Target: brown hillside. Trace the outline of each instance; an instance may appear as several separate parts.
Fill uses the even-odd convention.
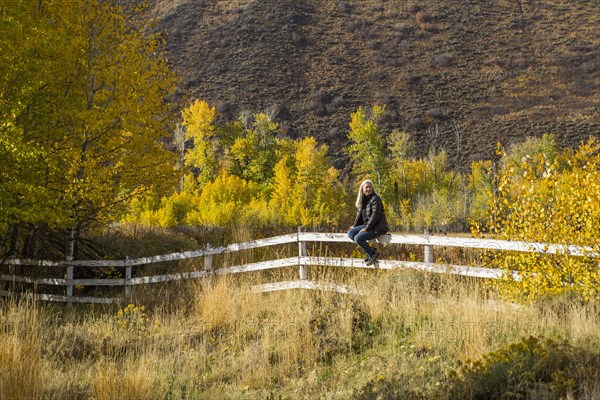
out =
[[[166,39],[169,56],[183,79],[184,90],[190,95],[216,104],[221,115],[232,117],[244,112],[268,112],[281,124],[286,134],[292,137],[312,135],[329,144],[338,166],[344,163],[343,151],[350,115],[359,105],[388,104],[387,129],[398,128],[408,131],[416,137],[421,157],[431,146],[447,149],[457,165],[468,166],[470,160],[491,156],[497,141],[509,144],[529,136],[555,132],[563,145],[576,145],[591,134],[600,135],[600,1],[596,0],[446,0],[441,2],[404,0],[155,0],[154,14]]]

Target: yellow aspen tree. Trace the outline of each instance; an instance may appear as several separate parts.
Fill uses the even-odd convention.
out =
[[[185,157],[186,175],[193,174],[192,170],[197,168],[197,177],[200,187],[216,178],[219,172],[219,161],[218,140],[215,123],[216,119],[216,107],[210,105],[205,101],[199,100],[195,100],[191,105],[182,111],[183,125],[186,129],[186,139],[193,141],[193,148],[186,152]]]
[[[388,181],[390,166],[386,141],[379,125],[379,121],[385,112],[385,107],[379,106],[375,106],[369,112],[361,107],[351,115],[350,128],[348,135],[351,143],[346,150],[353,163],[352,171],[355,177],[359,182],[366,178],[372,179],[385,202],[389,200],[390,185]]]
[[[568,150],[550,160],[542,153],[525,154],[518,164],[505,169],[500,178],[498,199],[490,210],[490,214],[495,216],[491,221],[491,228],[501,239],[560,244],[564,249],[555,255],[532,253],[499,254],[492,259],[492,265],[509,270],[517,270],[521,276],[520,281],[508,278],[499,285],[511,298],[535,300],[543,296],[575,294],[585,301],[600,298],[600,275],[597,258],[569,254],[568,245],[584,246],[590,252],[598,253],[600,249],[600,161],[600,143],[593,137],[574,151]]]
[[[269,204],[272,216],[272,221],[276,224],[292,226],[296,226],[300,224],[300,216],[299,209],[294,207],[295,189],[294,180],[295,174],[296,176],[294,157],[285,156],[274,166],[273,190]]]
[[[330,165],[327,146],[318,144],[314,137],[307,137],[293,143],[294,152],[291,156],[287,154],[280,159],[274,169],[273,191],[269,203],[274,223],[290,226],[296,226],[300,225],[314,227],[327,225],[336,226],[341,222],[342,216],[346,215],[347,206],[345,202],[346,198],[343,186],[339,181],[339,171]]]
[[[24,60],[36,66],[38,86],[34,89],[34,100],[17,121],[17,126],[28,134],[28,147],[43,155],[38,165],[37,179],[31,187],[48,193],[52,201],[37,199],[52,210],[52,218],[46,221],[52,228],[70,231],[67,257],[74,257],[74,244],[80,232],[115,220],[124,210],[128,200],[152,188],[161,189],[173,184],[175,155],[165,150],[162,142],[169,134],[170,105],[164,100],[174,91],[176,81],[159,49],[161,39],[135,23],[135,10],[124,11],[118,1],[80,0],[69,1],[48,0],[36,3],[38,12],[33,23],[43,30],[48,43],[37,46],[40,50]],[[38,215],[37,221],[43,221],[43,215]]]
[[[295,157],[296,171],[293,194],[294,204],[293,209],[295,214],[300,216],[300,223],[305,226],[335,225],[340,223],[346,209],[344,202],[344,192],[338,178],[340,172],[330,165],[327,155],[329,148],[325,145],[318,145],[314,137],[306,137],[299,142]]]
[[[265,114],[260,113],[253,116],[253,120],[248,128],[234,141],[229,150],[230,161],[231,163],[230,172],[244,179],[267,185],[273,177],[273,169],[277,161],[276,155],[278,146],[276,136],[279,129],[278,124],[272,121],[270,117]]]
[[[49,117],[53,100],[48,94],[47,70],[52,70],[57,62],[53,55],[61,49],[54,39],[51,26],[41,17],[43,13],[34,2],[4,2],[0,10],[0,233],[11,225],[16,233],[22,225],[37,224],[41,222],[51,224],[56,220],[57,198],[49,189],[46,184],[48,177],[47,159],[52,156],[50,145],[54,139],[54,128]]]
[[[229,227],[235,224],[239,224],[244,225],[245,221],[239,217],[244,215],[245,208],[254,200],[260,200],[262,196],[262,192],[258,184],[254,182],[245,180],[237,176],[222,171],[215,180],[206,184],[198,197],[193,199],[193,210],[187,214],[186,221],[189,225],[201,225],[210,226]]]
[[[346,208],[344,201],[344,192],[339,180],[339,171],[332,167],[327,156],[329,150],[326,145],[318,145],[314,137],[306,137],[298,142],[294,158],[294,166],[291,170],[290,179],[286,182],[291,182],[290,187],[284,192],[290,192],[286,204],[292,209],[288,211],[287,221],[311,227],[326,225],[335,225],[339,224]],[[280,188],[276,187],[276,194]]]

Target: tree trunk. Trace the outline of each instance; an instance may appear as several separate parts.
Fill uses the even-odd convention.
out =
[[[5,255],[6,258],[15,258],[16,256],[18,241],[19,238],[21,225],[19,224],[14,224],[16,225],[12,225],[12,229],[9,248],[6,254]]]
[[[17,258],[17,248],[19,240],[21,229],[21,224],[19,223],[13,226],[13,231],[11,235],[10,248],[6,258]],[[22,266],[11,265],[9,268],[11,274],[22,275]]]
[[[18,241],[19,238],[21,225],[20,224],[16,224],[11,227],[12,232],[11,232],[9,248],[4,257],[5,259],[16,258]],[[15,291],[14,283],[5,282],[0,286],[3,290],[8,289],[13,292]],[[8,272],[13,275],[16,274],[16,266],[11,264],[8,268]]]
[[[73,261],[76,256],[76,248],[77,232],[77,228],[72,228],[67,231],[66,245],[65,248],[65,261]]]
[[[23,246],[23,257],[30,259],[36,258],[37,254],[38,231],[35,225],[31,225],[28,234],[25,239]]]

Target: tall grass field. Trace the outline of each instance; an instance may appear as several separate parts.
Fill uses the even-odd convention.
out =
[[[569,399],[600,399],[600,315],[598,306],[562,297],[525,306],[499,300],[485,282],[450,276],[397,270],[389,272],[375,271],[347,278],[347,284],[366,288],[367,295],[342,295],[324,291],[292,290],[258,294],[249,289],[260,280],[256,275],[217,278],[170,287],[169,300],[149,304],[132,304],[121,307],[48,305],[25,299],[0,299],[0,399]]]

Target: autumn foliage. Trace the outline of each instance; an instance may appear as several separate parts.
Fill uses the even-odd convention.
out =
[[[597,259],[588,256],[600,251],[600,232],[598,228],[600,221],[600,144],[594,137],[575,150],[556,151],[556,146],[525,154],[521,159],[504,154],[505,164],[499,178],[495,198],[490,204],[490,230],[502,239],[559,244],[563,249],[556,255],[525,253],[496,255],[491,262],[498,267],[518,271],[521,276],[520,280],[508,279],[508,284],[502,284],[503,290],[513,298],[535,299],[547,295],[574,294],[584,301],[600,297],[600,273]],[[572,245],[585,247],[583,256],[572,255],[568,249]]]
[[[163,147],[171,107],[165,99],[174,92],[176,81],[159,50],[160,38],[137,24],[132,17],[138,10],[121,7],[117,1],[76,0],[67,2],[49,0],[42,2],[4,2],[0,10],[0,175],[0,229],[10,231],[9,255],[15,255],[20,242],[32,243],[25,255],[32,257],[44,234],[68,233],[74,243],[82,233],[117,220],[125,210],[129,200],[150,189],[163,190],[171,185],[174,178],[174,155]],[[68,252],[68,257],[74,257],[74,245]]]
[[[320,145],[311,136],[297,141],[278,137],[280,127],[265,114],[243,116],[236,120],[218,124],[215,107],[202,100],[196,100],[182,111],[185,139],[192,148],[183,154],[183,185],[179,191],[159,199],[150,197],[133,201],[127,220],[166,227],[182,225],[222,227],[241,226],[338,226],[346,214],[347,202],[343,185],[339,182],[339,171],[330,165],[327,146]]]
[[[349,116],[346,153],[349,162],[343,171],[332,166],[327,145],[301,133],[293,140],[267,113],[244,114],[230,121],[217,114],[216,107],[203,100],[195,100],[175,114],[169,101],[178,83],[161,51],[161,38],[139,22],[140,9],[114,1],[76,0],[65,3],[51,0],[40,2],[7,2],[0,10],[0,233],[5,257],[36,257],[41,243],[53,243],[52,256],[74,258],[82,235],[113,223],[125,221],[155,226],[256,227],[294,228],[301,225],[317,229],[346,229],[354,214],[352,202],[359,182],[371,178],[382,198],[392,230],[445,232],[466,231],[471,224],[477,232],[492,233],[503,239],[563,244],[566,250],[559,255],[513,254],[492,258],[492,265],[520,272],[522,279],[507,286],[508,292],[533,297],[548,293],[576,292],[586,299],[598,296],[598,267],[591,257],[570,255],[566,245],[586,246],[588,253],[598,252],[600,212],[600,144],[592,139],[575,150],[558,148],[554,135],[529,140],[490,160],[474,162],[470,172],[458,171],[443,146],[431,145],[425,157],[417,157],[411,133],[385,126],[386,106],[360,107]]]

